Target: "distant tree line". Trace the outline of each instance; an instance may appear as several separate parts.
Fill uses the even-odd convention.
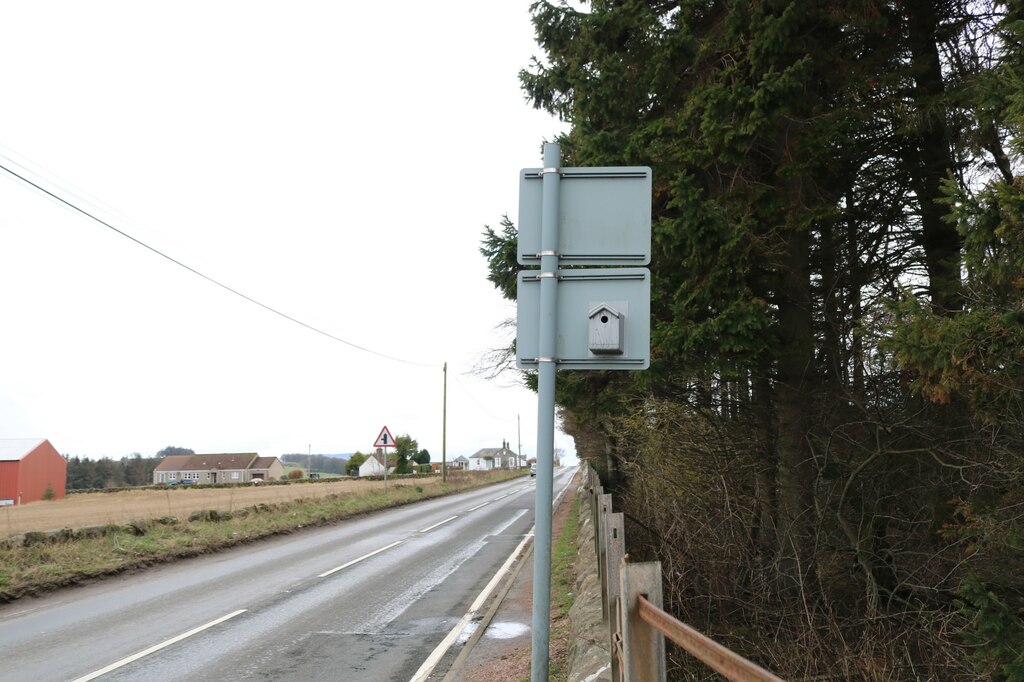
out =
[[[345,472],[345,465],[348,459],[319,454],[315,455],[310,455],[299,453],[282,455],[279,459],[283,462],[304,467],[309,471],[313,471],[321,473],[327,473],[343,475]]]
[[[144,458],[138,452],[117,460],[106,458],[94,460],[77,456],[67,459],[67,489],[72,490],[134,486],[151,484],[154,470],[161,458]]]
[[[68,490],[138,486],[152,484],[154,468],[167,456],[196,454],[193,449],[175,446],[168,446],[157,452],[154,457],[144,457],[139,453],[133,453],[116,460],[108,457],[93,459],[78,456],[66,457],[68,463],[67,486]],[[293,453],[280,456],[282,462],[300,466],[314,472],[342,475],[357,475],[359,466],[369,456],[358,452],[350,458]],[[397,458],[397,473],[412,473],[416,464],[426,464],[430,462],[430,453],[425,449],[420,449],[416,440],[407,435],[396,437],[396,446],[390,457]]]
[[[282,455],[280,459],[284,462],[301,466],[312,472],[327,473],[354,476],[358,475],[358,469],[371,455],[361,452],[357,452],[347,458],[335,457],[324,455],[312,455],[299,453]],[[425,449],[420,449],[417,440],[406,434],[395,437],[395,446],[389,454],[389,461],[393,462],[395,473],[415,473],[417,464],[430,464],[430,453]]]
[[[169,446],[159,451],[154,457],[144,457],[139,453],[134,453],[116,460],[106,457],[93,460],[87,457],[67,457],[67,490],[137,486],[152,484],[154,468],[168,455],[196,454],[191,449],[173,446]]]

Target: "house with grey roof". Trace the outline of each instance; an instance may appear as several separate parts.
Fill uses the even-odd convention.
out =
[[[156,466],[153,476],[153,484],[169,484],[189,480],[197,484],[238,483],[249,483],[255,481],[272,481],[284,478],[284,468],[277,457],[261,457],[256,453],[227,453],[219,454],[169,455]]]
[[[484,448],[469,457],[467,470],[480,471],[496,469],[516,469],[526,465],[525,457],[510,449],[509,444],[503,441],[501,448]]]

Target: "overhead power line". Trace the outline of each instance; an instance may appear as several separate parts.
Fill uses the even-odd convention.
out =
[[[422,363],[386,354],[357,344],[330,333],[294,317],[237,290],[169,255],[127,233],[82,207],[1,163],[0,168],[15,178],[41,192],[56,201],[68,207],[166,260],[211,283],[273,314],[313,332],[357,350],[390,360],[414,366],[440,368],[439,364]],[[0,153],[0,157],[13,164],[18,162]]]

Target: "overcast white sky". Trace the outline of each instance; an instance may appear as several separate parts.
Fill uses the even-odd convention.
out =
[[[478,251],[483,225],[497,226],[503,212],[516,220],[519,169],[541,165],[541,145],[565,126],[525,104],[516,75],[540,49],[533,40],[527,0],[359,3],[234,1],[118,2],[102,0],[6,3],[0,13],[3,104],[0,121],[0,163],[21,172],[12,159],[52,190],[88,208],[132,236],[254,299],[354,344],[410,362],[398,362],[352,348],[280,318],[190,273],[0,171],[0,438],[48,438],[60,453],[92,457],[152,454],[170,444],[201,452],[338,453],[369,449],[382,426],[414,437],[439,461],[442,447],[442,364],[448,362],[448,458],[518,440],[529,457],[536,453],[536,399],[513,374],[489,382],[467,374],[488,350],[507,344],[513,332],[497,326],[516,312],[486,281],[486,266]],[[571,439],[558,432],[555,446],[573,452]]]

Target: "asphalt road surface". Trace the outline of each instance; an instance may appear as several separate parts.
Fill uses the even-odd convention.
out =
[[[28,598],[0,607],[0,680],[43,682],[51,680],[327,680],[408,681],[463,615],[533,525],[535,479],[527,478],[400,508],[161,567],[40,598]],[[555,493],[567,484],[574,469],[559,469],[555,477]]]

